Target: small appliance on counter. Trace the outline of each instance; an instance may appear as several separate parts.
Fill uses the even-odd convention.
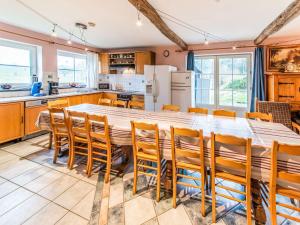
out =
[[[58,89],[59,79],[57,73],[58,72],[44,72],[43,75],[43,87],[44,93],[46,93],[50,95],[57,94],[58,94]]]
[[[32,84],[31,91],[31,96],[36,96],[36,97],[40,96],[44,96],[46,94],[40,93],[40,91],[42,86],[42,82],[35,82]]]
[[[60,83],[51,81],[49,82],[48,83],[48,94],[51,95],[55,95],[59,94],[58,89],[59,84]]]
[[[99,83],[98,85],[98,89],[101,90],[110,90],[111,88],[111,87],[110,83]]]

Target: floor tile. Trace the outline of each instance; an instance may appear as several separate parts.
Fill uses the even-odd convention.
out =
[[[79,215],[84,218],[89,220],[91,215],[93,204],[95,192],[95,190],[89,193],[76,205],[71,209],[71,211]]]
[[[85,219],[71,212],[68,212],[65,216],[56,223],[56,225],[86,225],[88,224],[88,220]]]
[[[159,225],[158,220],[156,217],[152,219],[151,219],[148,221],[142,224],[143,225]]]
[[[0,165],[0,176],[5,178],[7,179],[11,179],[19,175],[24,173],[33,168],[35,168],[39,166],[37,163],[34,163],[25,159],[14,159]]]
[[[155,213],[153,205],[153,201],[150,199],[139,196],[139,197],[133,199],[127,202],[126,201],[124,205],[125,211],[125,224],[128,225],[138,225],[143,223],[147,221],[156,216]]]
[[[6,151],[23,157],[39,151],[41,151],[45,148],[38,146],[34,145],[31,143],[24,141],[21,142],[7,146],[3,148],[2,149]]]
[[[115,206],[123,202],[124,189],[123,182],[119,182],[121,183],[115,184],[111,184],[110,188],[109,207],[110,208]],[[122,179],[120,180],[122,181]]]
[[[46,225],[52,225],[54,224],[62,218],[68,211],[62,207],[54,203],[50,203],[45,207],[41,209],[38,213],[33,216],[23,224],[28,225],[35,225],[39,224]]]
[[[0,164],[4,163],[13,159],[17,159],[18,157],[19,156],[10,153],[3,150],[0,150]]]
[[[22,186],[28,183],[44,174],[50,171],[50,168],[45,167],[41,166],[40,167],[36,167],[18,176],[11,179],[11,181],[21,186]]]
[[[79,179],[87,182],[91,184],[96,185],[98,177],[98,174],[92,174],[92,176],[91,177],[87,177],[86,170],[86,165],[81,164],[81,165],[75,167],[71,170],[70,170],[68,174],[71,176],[73,176]]]
[[[106,198],[102,198],[101,203],[101,208],[100,213],[99,224],[107,224],[108,218],[108,209],[109,199],[107,196]]]
[[[109,208],[108,215],[108,225],[123,225],[125,224],[124,211],[124,207],[123,203],[118,205],[117,205],[111,208]]]
[[[38,193],[42,196],[50,200],[53,200],[76,183],[79,180],[73,177],[66,175],[64,175],[48,185],[40,191]]]
[[[0,198],[1,198],[6,195],[12,192],[18,188],[19,188],[19,186],[15,184],[8,181],[5,182],[1,184],[0,185]]]
[[[25,185],[24,187],[34,192],[39,192],[39,191],[47,186],[64,175],[64,174],[54,170],[52,170],[48,172],[34,180]]]
[[[47,205],[49,201],[37,195],[34,195],[20,204],[16,207],[5,214],[1,217],[0,218],[0,225],[15,224],[20,224],[27,220],[28,219],[37,212],[43,207]]]
[[[49,144],[49,134],[46,134],[42,135],[32,138],[26,140],[26,142],[33,143],[41,146],[45,146]]]
[[[176,209],[172,208],[172,209],[159,216],[158,215],[159,224],[162,225],[190,225],[192,224],[183,206],[184,205],[178,205]]]
[[[0,178],[0,184],[1,184],[7,181],[7,180],[1,177]]]
[[[19,204],[27,199],[33,195],[33,193],[24,189],[25,188],[18,188],[18,189],[2,198],[1,197],[0,206],[0,216],[7,212]]]
[[[44,149],[44,150],[31,154],[27,156],[25,156],[26,159],[36,162],[40,164],[43,164],[49,161],[52,161],[53,159],[54,151],[52,150]]]
[[[55,199],[54,202],[68,209],[70,209],[74,207],[77,204],[91,191],[95,189],[95,186],[94,186],[83,181],[80,181],[78,182],[66,191]]]

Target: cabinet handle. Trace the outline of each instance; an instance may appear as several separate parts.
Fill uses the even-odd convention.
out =
[[[294,83],[290,82],[292,83],[284,83],[280,82],[277,84],[282,85],[294,85]]]
[[[284,98],[294,98],[296,96],[290,96],[286,95],[288,96],[283,95],[279,95],[279,97]]]
[[[24,116],[21,116],[21,124],[25,123],[24,122]]]

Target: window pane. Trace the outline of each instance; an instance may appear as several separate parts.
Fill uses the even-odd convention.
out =
[[[226,106],[232,106],[232,91],[220,91],[219,94],[219,105]]]
[[[211,90],[207,89],[205,90],[201,90],[201,104],[214,104],[214,90]]]
[[[233,91],[233,106],[240,107],[247,107],[247,91]]]
[[[242,90],[247,91],[247,85],[248,81],[247,80],[247,75],[233,75],[233,79],[231,84],[230,85],[231,88],[235,90]]]
[[[214,89],[214,79],[213,75],[208,75],[202,74],[204,75],[200,75],[199,82],[200,83],[199,86],[200,89]]]
[[[222,74],[232,74],[232,58],[219,58],[219,73]]]
[[[8,66],[10,65],[0,65],[0,83],[22,84],[27,84],[31,83],[30,67]]]
[[[62,83],[69,83],[74,82],[74,71],[70,70],[59,70],[58,72],[59,82]]]
[[[25,66],[30,67],[30,51],[28,50],[16,48],[8,47],[4,46],[0,46],[0,64],[13,65]]]
[[[76,58],[75,59],[75,70],[85,70],[86,68],[86,59]]]
[[[204,74],[213,74],[214,72],[214,59],[203,59],[202,62],[201,72]]]
[[[220,75],[219,80],[219,89],[222,90],[231,90],[232,88],[232,75]]]
[[[233,58],[233,74],[242,74],[246,75],[248,73],[247,68],[247,58]]]
[[[78,83],[85,83],[87,82],[86,77],[87,79],[86,75],[86,72],[84,71],[75,71],[75,82]]]
[[[72,57],[70,57],[58,55],[58,68],[61,69],[65,69],[74,70],[74,58]]]

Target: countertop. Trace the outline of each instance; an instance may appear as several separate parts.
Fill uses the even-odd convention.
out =
[[[144,93],[140,92],[123,91],[107,90],[95,90],[93,91],[83,91],[73,92],[63,93],[55,95],[37,96],[38,97],[30,96],[11,97],[0,98],[0,104],[3,103],[7,103],[31,101],[35,100],[52,99],[60,98],[65,97],[76,96],[81,95],[94,94],[106,92],[111,93],[116,93],[116,94],[129,92],[133,94],[134,95],[144,95]]]

